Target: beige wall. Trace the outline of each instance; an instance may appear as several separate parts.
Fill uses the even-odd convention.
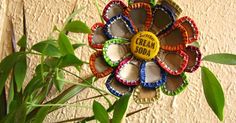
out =
[[[223,52],[236,53],[236,27],[236,13],[236,0],[175,0],[183,9],[182,15],[187,15],[194,18],[200,30],[200,38],[201,50],[205,55],[213,53]],[[181,94],[175,97],[166,96],[162,94],[161,99],[153,105],[147,110],[127,118],[127,122],[144,122],[148,123],[161,122],[177,122],[181,123],[186,122],[219,122],[216,117],[208,106],[203,93],[202,84],[200,78],[200,70],[193,74],[188,74],[189,76],[190,83],[187,89]],[[47,38],[48,34],[51,32],[54,25],[62,26],[62,24],[73,8],[75,0],[25,0],[26,15],[27,21],[27,28],[29,36],[29,41],[30,45]],[[7,49],[9,49],[9,27],[3,26],[7,24],[7,17],[12,17],[15,29],[17,40],[22,33],[22,5],[21,0],[0,0],[0,33],[1,37],[0,48],[1,57],[9,53]],[[209,63],[203,63],[210,67],[217,75],[220,80],[225,92],[226,103],[225,110],[225,123],[236,122],[236,74],[236,66],[231,66],[217,65]],[[53,122],[92,114],[91,110],[72,107],[67,107],[50,114],[44,122]],[[90,26],[96,22],[99,22],[99,17],[92,0],[78,0],[78,7],[86,6],[86,8],[76,17],[84,21]],[[86,47],[85,47],[77,51],[77,56],[85,60],[88,60],[89,56],[93,51]],[[79,95],[68,102],[73,102],[77,100],[95,95],[96,92],[89,90],[85,90],[82,95]],[[76,39],[80,41],[87,42],[87,35],[71,35]],[[90,70],[88,66],[84,66],[81,75],[83,76],[87,76],[91,74]],[[139,105],[132,103],[129,111],[133,111],[146,105]],[[99,0],[99,7],[104,7],[106,0]],[[33,66],[37,60],[37,58],[31,58],[30,65]],[[101,80],[96,84],[104,87],[104,81]],[[92,101],[82,102],[81,104],[90,105]],[[106,104],[102,98],[97,100]],[[74,77],[69,79],[77,81]]]

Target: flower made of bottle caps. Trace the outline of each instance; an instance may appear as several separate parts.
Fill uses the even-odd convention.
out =
[[[148,103],[153,102],[159,98],[161,89],[164,94],[173,96],[178,94],[185,89],[188,83],[185,72],[193,72],[199,68],[201,60],[201,54],[199,48],[189,45],[198,40],[198,29],[195,23],[191,18],[186,16],[178,19],[178,17],[182,11],[180,7],[177,4],[170,0],[159,0],[156,4],[155,0],[130,0],[128,6],[120,0],[113,0],[108,3],[103,11],[103,18],[107,24],[97,23],[92,26],[92,34],[88,35],[89,45],[98,51],[90,56],[90,67],[92,72],[96,77],[101,78],[109,75],[106,84],[107,89],[113,94],[117,96],[121,96],[125,94],[134,91],[134,100],[138,103]]]

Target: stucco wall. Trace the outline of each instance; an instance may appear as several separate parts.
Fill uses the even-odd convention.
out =
[[[236,53],[236,34],[235,36],[236,28],[235,29],[236,21],[236,0],[230,0],[174,0],[182,7],[183,11],[182,16],[187,15],[195,19],[200,31],[200,37],[199,41],[201,45],[201,50],[205,55],[213,53],[223,52]],[[150,106],[150,108],[142,112],[129,117],[128,117],[126,121],[131,123],[142,122],[148,123],[161,122],[177,122],[181,123],[186,122],[219,122],[216,117],[208,106],[203,93],[202,84],[200,78],[200,70],[199,70],[193,74],[188,74],[190,83],[187,89],[181,94],[175,97],[171,97],[162,95],[158,102]],[[25,0],[26,15],[27,21],[27,28],[29,36],[29,45],[36,43],[38,41],[46,39],[49,34],[52,30],[54,25],[61,27],[66,18],[72,10],[75,2],[75,0]],[[19,39],[22,32],[22,4],[21,0],[0,0],[0,33],[1,37],[0,46],[0,55],[2,57],[9,53],[9,30],[9,26],[7,21],[7,17],[12,17],[15,29],[17,39]],[[228,123],[232,122],[236,122],[236,74],[236,66],[227,66],[208,63],[203,64],[210,67],[221,81],[225,94],[226,101],[225,112],[225,118],[224,122]],[[46,119],[45,122],[52,122],[79,117],[83,116],[87,116],[93,112],[89,109],[82,109],[78,107],[66,107],[50,114]],[[85,6],[87,7],[76,17],[86,22],[90,26],[99,21],[99,17],[93,0],[78,0],[78,8]],[[77,56],[85,60],[89,60],[89,55],[94,52],[87,47],[85,47],[77,51]],[[96,92],[89,90],[85,90],[82,94],[70,100],[69,102],[74,102],[77,100],[95,95]],[[72,36],[79,41],[87,43],[87,35],[73,34]],[[84,66],[81,76],[85,76],[92,75],[88,66]],[[140,108],[145,107],[145,105],[139,105],[132,103],[129,111],[133,111]],[[100,8],[103,8],[106,0],[98,0]],[[30,65],[34,66],[38,58],[31,58]],[[101,80],[96,84],[104,88],[104,81]],[[87,101],[80,104],[91,105],[92,101]],[[105,104],[106,102],[102,99],[97,99]],[[77,81],[74,77],[69,79]]]

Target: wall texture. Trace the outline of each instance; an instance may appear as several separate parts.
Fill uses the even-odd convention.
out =
[[[201,45],[201,50],[205,55],[213,53],[223,52],[236,53],[236,37],[235,33],[236,17],[236,0],[230,0],[225,1],[219,0],[174,0],[182,7],[183,11],[182,16],[187,15],[195,19],[200,31],[200,37],[199,41]],[[140,113],[134,115],[127,118],[127,122],[137,123],[139,122],[143,123],[170,122],[177,122],[181,123],[186,122],[219,122],[216,117],[208,106],[203,93],[202,84],[200,78],[200,70],[193,74],[188,74],[190,82],[189,87],[182,93],[175,97],[171,97],[162,95],[158,102],[153,105],[149,105],[150,108]],[[38,41],[46,39],[49,34],[52,30],[54,25],[61,27],[66,18],[71,12],[74,6],[75,0],[25,0],[28,37],[30,46]],[[16,38],[19,39],[22,33],[22,4],[21,0],[1,0],[0,3],[0,52],[0,56],[2,57],[10,53],[9,26],[9,18],[13,19],[13,22],[16,34]],[[203,65],[210,67],[220,80],[225,92],[226,103],[225,110],[225,118],[224,122],[228,123],[232,122],[236,122],[236,109],[235,105],[236,101],[236,66],[231,66],[217,65],[209,63],[203,63]],[[82,109],[78,107],[67,107],[49,114],[45,121],[46,122],[52,122],[84,116],[92,113],[91,109]],[[85,7],[77,17],[79,19],[83,20],[90,26],[99,21],[98,13],[94,4],[94,0],[78,0],[77,7]],[[85,60],[89,60],[89,55],[94,52],[87,47],[77,50],[77,56]],[[85,90],[82,94],[70,100],[69,102],[73,102],[96,94],[96,92],[89,90]],[[87,35],[73,34],[72,37],[78,41],[87,43]],[[80,74],[85,77],[91,75],[90,68],[84,65],[83,70]],[[133,102],[130,107],[129,111],[133,111],[146,106],[147,105],[138,105]],[[38,60],[36,57],[30,58],[30,65],[33,67]],[[98,0],[100,8],[103,8],[106,0]],[[104,81],[101,80],[96,84],[104,88]],[[91,105],[92,101],[81,102],[80,104]],[[105,104],[107,103],[102,99],[97,99]],[[74,78],[70,77],[71,80],[78,81]],[[72,68],[71,71],[75,71]]]

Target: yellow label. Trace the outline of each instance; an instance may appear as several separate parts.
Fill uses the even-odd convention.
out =
[[[152,33],[147,31],[143,31],[138,33],[131,39],[131,51],[134,55],[136,57],[140,59],[146,60],[150,60],[156,56],[159,50],[160,46],[160,44],[158,38]]]

